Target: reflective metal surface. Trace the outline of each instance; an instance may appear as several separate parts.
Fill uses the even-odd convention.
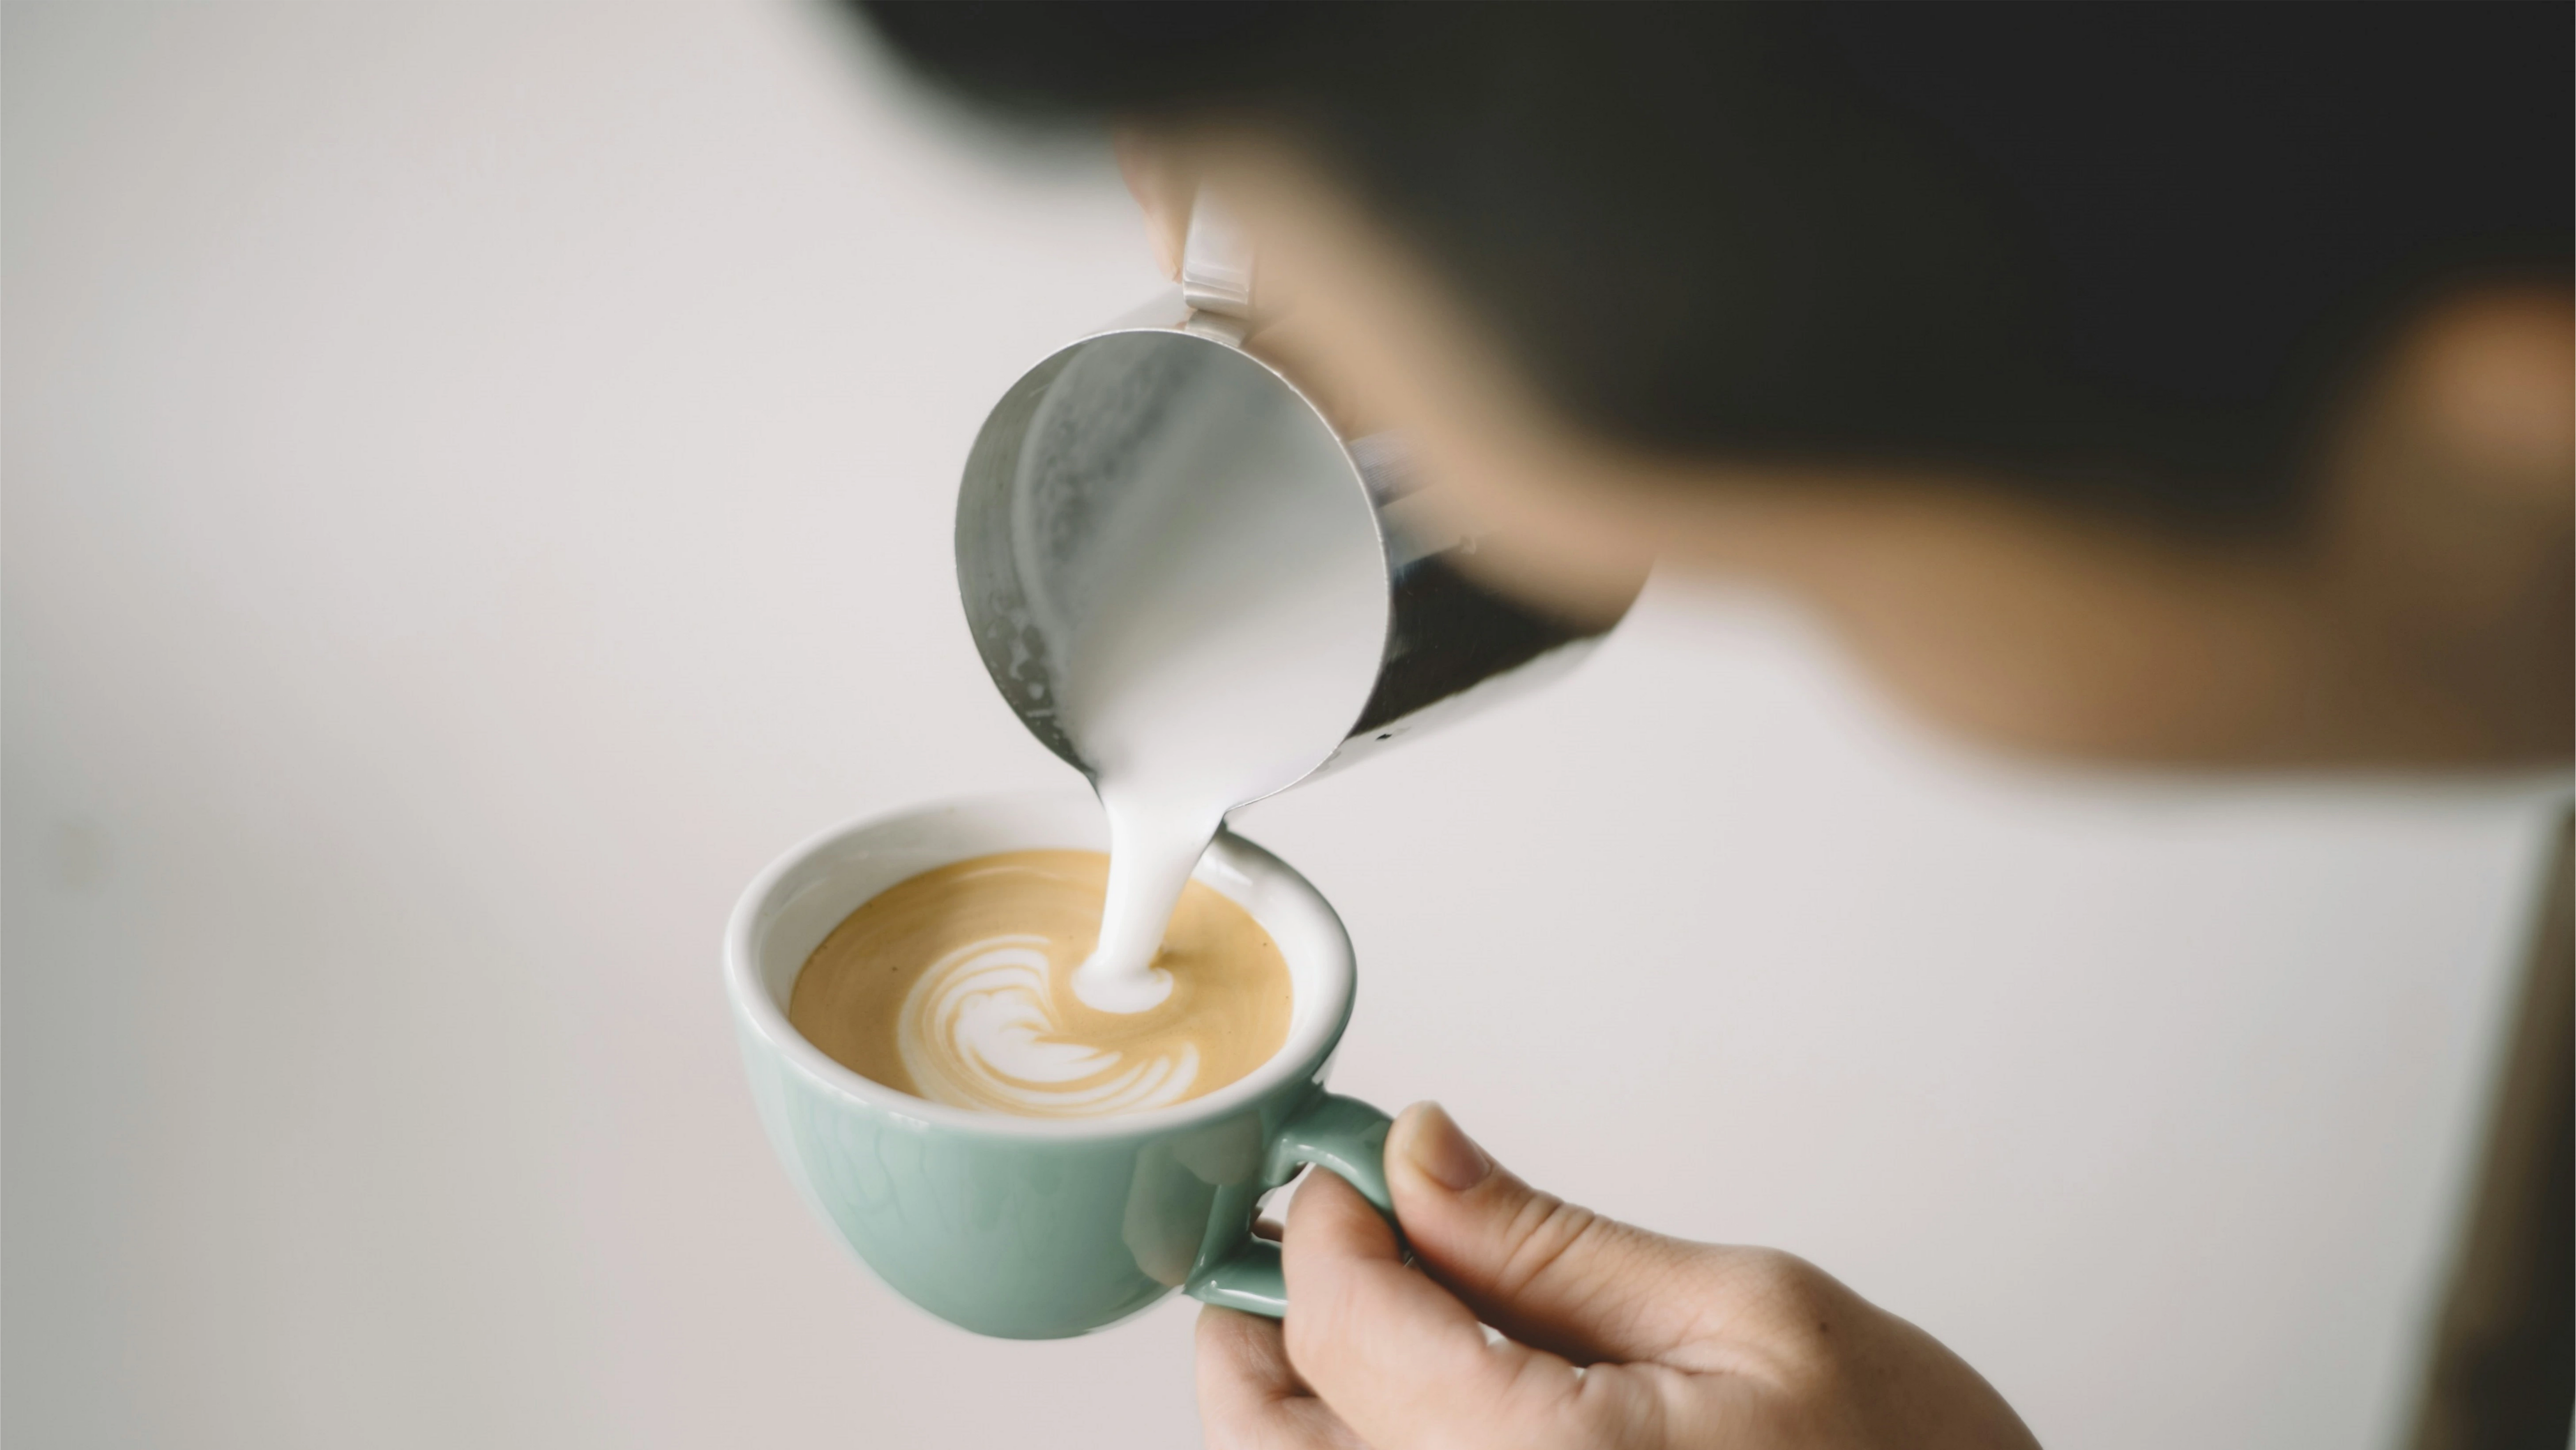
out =
[[[1113,500],[1211,371],[1257,367],[1282,408],[1302,410],[1328,430],[1334,425],[1291,381],[1241,346],[1251,295],[1251,260],[1224,214],[1203,203],[1194,214],[1180,292],[1056,352],[1023,375],[991,410],[971,450],[961,486],[955,534],[960,590],[974,638],[994,682],[1030,730],[1062,759],[1093,774],[1058,719],[1059,675],[1039,621],[1055,580],[1030,577],[1078,548],[1086,522],[1107,516]],[[1375,683],[1337,750],[1314,773],[1334,769],[1438,723],[1466,714],[1570,669],[1623,616],[1635,589],[1607,616],[1580,621],[1558,617],[1487,588],[1457,563],[1478,541],[1447,533],[1397,434],[1344,438],[1334,429],[1337,457],[1333,477],[1297,481],[1318,507],[1345,507],[1352,491],[1367,498],[1378,539],[1388,611]]]

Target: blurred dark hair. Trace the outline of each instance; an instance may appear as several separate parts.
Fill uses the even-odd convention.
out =
[[[855,1],[900,54],[935,81],[996,108],[1041,121],[1254,122],[1296,137],[1446,277],[1570,417],[1602,434],[1666,454],[1964,467],[2003,473],[2023,487],[2210,527],[2267,528],[2296,517],[2305,445],[2355,360],[2431,288],[2473,276],[2567,281],[2576,154],[2568,4],[982,4]]]

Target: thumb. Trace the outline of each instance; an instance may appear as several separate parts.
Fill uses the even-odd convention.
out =
[[[1291,1202],[1283,1245],[1283,1270],[1291,1306],[1282,1328],[1287,1355],[1296,1372],[1364,1443],[1393,1450],[1440,1445],[1590,1445],[1642,1443],[1640,1428],[1660,1423],[1668,1384],[1613,1365],[1582,1372],[1561,1357],[1508,1341],[1489,1344],[1470,1309],[1429,1279],[1404,1266],[1395,1236],[1375,1209],[1336,1176],[1321,1171],[1309,1177]]]
[[[1408,1108],[1391,1131],[1384,1154],[1387,1179],[1402,1227],[1417,1259],[1485,1321],[1524,1344],[1547,1349],[1578,1363],[1661,1360],[1688,1344],[1700,1325],[1698,1308],[1712,1250],[1617,1222],[1533,1188],[1494,1162],[1436,1103]]]

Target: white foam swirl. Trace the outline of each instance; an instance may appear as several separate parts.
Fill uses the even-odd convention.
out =
[[[896,1041],[904,1066],[921,1095],[950,1105],[1042,1116],[1086,1116],[1144,1110],[1181,1101],[1188,1095],[1200,1069],[1198,1049],[1185,1041],[1164,1052],[1141,1055],[1069,1041],[1055,1009],[1047,938],[1033,935],[1001,935],[972,942],[935,961],[912,985],[901,1011]]]

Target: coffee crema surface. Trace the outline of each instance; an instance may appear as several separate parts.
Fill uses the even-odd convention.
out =
[[[1073,989],[1073,974],[1094,949],[1101,925],[1109,858],[1091,850],[1022,850],[969,859],[916,875],[877,895],[844,919],[809,957],[792,987],[788,1016],[796,1031],[834,1060],[879,1084],[950,1106],[1025,1116],[1088,1117],[1164,1107],[1208,1094],[1244,1077],[1275,1055],[1286,1039],[1293,999],[1291,976],[1278,946],[1243,907],[1195,879],[1184,889],[1153,965],[1170,977],[1170,993],[1148,1011],[1108,1012],[1085,1004]]]

